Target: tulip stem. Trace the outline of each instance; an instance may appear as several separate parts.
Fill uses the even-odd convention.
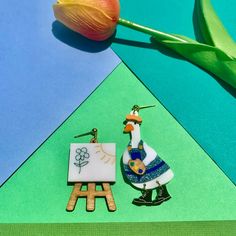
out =
[[[176,36],[170,34],[164,33],[160,31],[149,28],[132,22],[121,18],[119,18],[118,23],[119,24],[124,26],[138,31],[141,32],[148,34],[154,37],[157,37],[162,40],[173,40],[185,43],[187,43],[187,41]]]

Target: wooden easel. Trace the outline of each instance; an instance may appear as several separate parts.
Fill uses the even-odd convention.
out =
[[[116,209],[116,207],[112,193],[109,183],[102,183],[103,190],[96,190],[96,183],[88,183],[87,186],[87,190],[83,191],[81,190],[82,186],[82,183],[75,183],[73,190],[70,197],[69,201],[67,205],[67,211],[73,211],[75,207],[77,201],[79,197],[86,197],[87,199],[87,205],[86,207],[87,211],[94,211],[95,209],[95,198],[98,197],[105,197],[106,199],[107,204],[109,212],[110,211],[115,211]]]
[[[87,202],[86,207],[87,211],[94,211],[95,209],[95,198],[98,197],[105,197],[109,212],[110,211],[115,211],[116,209],[115,201],[114,200],[110,185],[109,183],[101,183],[102,185],[103,190],[96,190],[96,185],[99,183],[88,183],[87,186],[87,190],[81,190],[82,188],[83,183],[75,183],[69,200],[66,209],[68,211],[73,211],[77,202],[78,198],[85,197],[87,198]],[[93,127],[92,131],[84,134],[75,136],[75,138],[83,136],[90,134],[94,136],[90,141],[90,143],[97,143],[97,129]]]

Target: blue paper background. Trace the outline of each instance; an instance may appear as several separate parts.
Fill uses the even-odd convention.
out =
[[[236,184],[236,161],[235,157],[236,149],[236,99],[235,101],[236,92],[225,85],[194,65],[180,58],[176,55],[164,48],[150,43],[150,37],[146,35],[118,25],[116,37],[112,46],[114,50],[147,87],[162,103],[204,149],[231,180]],[[195,39],[194,26],[194,19],[193,15],[194,1],[184,0],[180,1],[172,0],[165,1],[157,0],[151,0],[147,2],[132,0],[127,1],[121,0],[121,17],[128,20],[169,33],[178,33]],[[217,13],[234,39],[236,36],[235,19],[236,2],[232,0],[227,1],[219,0],[212,0],[212,3]]]
[[[0,27],[1,31],[0,44],[0,144],[0,186],[27,158],[89,95],[100,83],[119,64],[120,60],[112,51],[111,49],[107,49],[107,42],[101,43],[92,42],[67,29],[55,20],[52,9],[52,5],[55,1],[42,0],[34,1],[23,0],[21,1],[14,0],[10,2],[5,1],[1,2],[0,13]]]

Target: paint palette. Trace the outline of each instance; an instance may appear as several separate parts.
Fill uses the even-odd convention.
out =
[[[128,164],[131,170],[138,175],[143,175],[145,173],[146,169],[146,168],[143,162],[139,159],[134,159],[136,160],[129,160]]]
[[[68,182],[115,182],[116,178],[116,147],[114,143],[72,143],[70,146],[70,156],[69,165]]]

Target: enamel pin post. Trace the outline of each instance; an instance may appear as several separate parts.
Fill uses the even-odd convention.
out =
[[[172,171],[166,162],[160,158],[154,149],[149,146],[141,138],[140,130],[140,126],[142,122],[142,119],[139,115],[139,111],[144,108],[155,107],[153,106],[142,106],[134,105],[130,113],[126,117],[124,131],[124,133],[130,133],[130,141],[123,155],[123,164],[124,174],[128,181],[135,187],[141,190],[142,194],[139,198],[135,198],[132,203],[138,206],[154,206],[162,204],[165,201],[169,200],[171,197],[167,190],[166,184],[172,179],[174,175]],[[156,196],[153,200],[152,196],[154,189],[156,192]]]
[[[74,187],[67,205],[67,211],[73,211],[77,202],[78,198],[83,197],[87,197],[87,205],[86,207],[87,211],[95,211],[95,197],[105,197],[109,212],[110,211],[115,211],[116,207],[111,188],[109,184],[116,181],[115,171],[116,167],[116,148],[114,143],[98,143],[97,136],[98,130],[94,127],[90,132],[75,136],[77,138],[88,135],[92,135],[93,136],[89,143],[71,143],[70,148],[69,172],[68,177],[68,182],[74,183]],[[96,185],[102,184],[103,190],[96,190]],[[82,188],[83,184],[87,184],[87,190],[83,191]]]

